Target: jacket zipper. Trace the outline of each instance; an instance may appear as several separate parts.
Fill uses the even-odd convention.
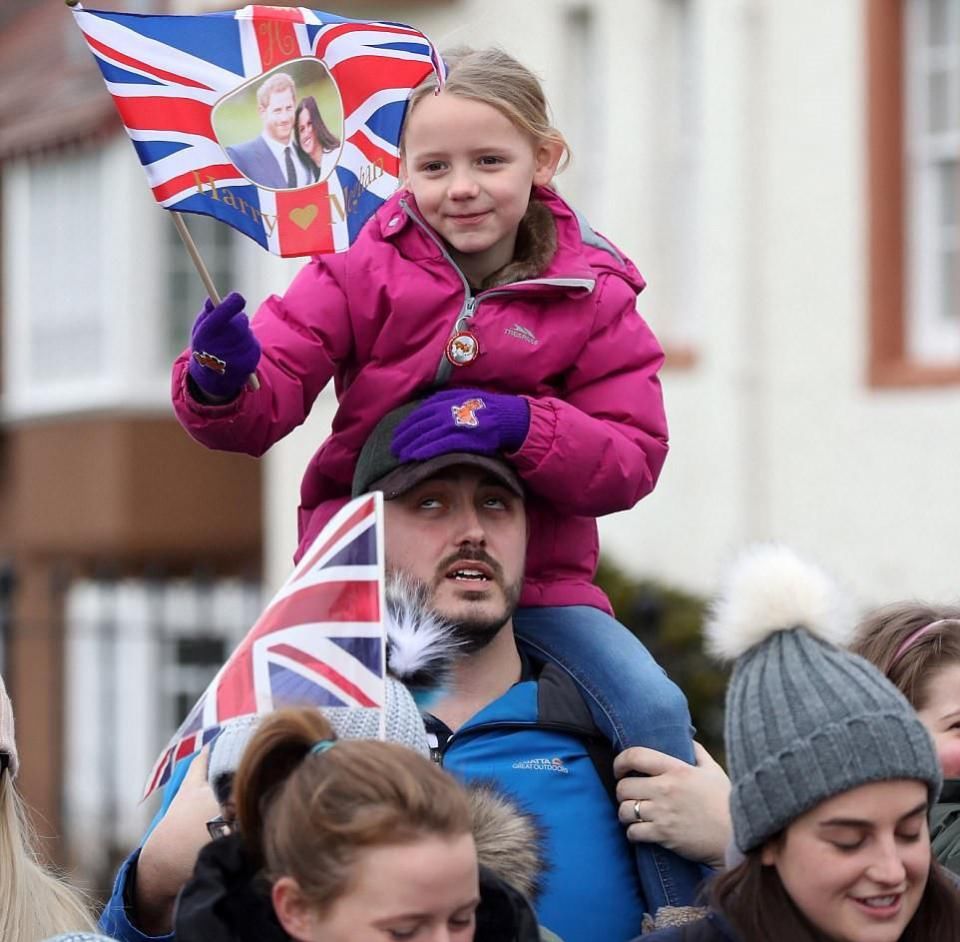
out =
[[[399,203],[405,213],[438,247],[445,258],[460,278],[464,288],[464,302],[454,321],[450,338],[466,330],[481,300],[498,295],[511,294],[517,287],[527,285],[545,285],[574,288],[579,287],[592,290],[596,283],[594,279],[573,278],[529,279],[498,288],[485,291],[478,295],[473,294],[469,282],[442,242],[430,228],[422,221],[405,200],[401,199]],[[445,386],[454,368],[443,351],[433,383],[434,388]]]

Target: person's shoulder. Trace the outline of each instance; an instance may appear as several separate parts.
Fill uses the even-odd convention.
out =
[[[535,681],[537,689],[538,718],[540,722],[564,727],[573,734],[592,738],[598,736],[598,729],[589,708],[573,678],[562,668],[550,662],[541,662],[529,656],[528,679]]]
[[[558,263],[562,264],[564,254],[576,253],[598,278],[612,275],[624,281],[634,294],[641,292],[647,284],[630,258],[608,238],[593,228],[585,215],[550,187],[537,187],[533,196],[552,212],[557,228],[559,246],[557,256]]]
[[[960,828],[960,791],[960,781],[950,780],[945,782],[938,801],[933,807],[931,813],[931,831],[934,836],[942,831],[949,830],[956,834]]]
[[[930,827],[931,845],[934,856],[940,864],[950,872],[955,881],[960,873],[960,803],[956,802],[956,793],[950,792],[945,802],[942,794],[941,799],[932,809]],[[947,781],[943,791],[948,792],[949,785],[956,785],[960,783]]]
[[[960,779],[945,779],[938,801],[937,806],[954,807],[960,807]]]
[[[672,942],[732,942],[740,942],[729,923],[715,912],[711,912],[698,918],[686,919],[681,923],[660,928],[642,936],[643,942]]]
[[[386,259],[407,255],[407,237],[415,225],[410,219],[403,206],[405,191],[395,193],[376,209],[364,223],[349,249],[341,254],[348,257],[351,266],[382,268]],[[410,266],[410,277],[428,278],[417,266]]]
[[[415,224],[406,210],[412,201],[412,196],[407,190],[400,188],[389,197],[374,211],[361,234],[382,241],[395,241],[411,226]]]

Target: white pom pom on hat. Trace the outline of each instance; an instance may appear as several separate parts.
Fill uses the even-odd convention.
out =
[[[792,548],[776,543],[760,543],[746,548],[735,561],[721,592],[712,604],[703,630],[708,652],[721,659],[733,660],[778,631],[802,627],[811,634],[840,647],[848,645],[855,629],[855,615],[852,606],[829,575],[815,564],[802,558]]]

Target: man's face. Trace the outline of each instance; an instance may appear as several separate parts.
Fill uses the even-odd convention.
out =
[[[294,124],[295,98],[293,91],[288,88],[271,94],[266,105],[258,108],[265,132],[271,138],[284,145],[289,143]]]
[[[526,517],[522,499],[495,478],[480,469],[464,466],[448,469],[385,504],[385,548],[388,571],[400,573],[426,586],[428,606],[443,618],[458,626],[464,639],[474,650],[488,643],[511,618],[522,588],[527,536]]]

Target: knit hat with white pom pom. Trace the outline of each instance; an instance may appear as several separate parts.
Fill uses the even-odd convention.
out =
[[[383,738],[409,747],[430,758],[430,745],[421,712],[450,685],[454,663],[459,655],[461,643],[450,625],[429,609],[427,587],[394,573],[389,579],[386,590],[387,613],[386,628],[387,669],[383,722]],[[208,779],[218,799],[228,793],[242,754],[263,718],[260,714],[249,714],[230,720],[212,743],[208,767]],[[372,709],[328,706],[320,708],[330,723],[336,739],[378,739],[381,732],[379,712]]]
[[[746,552],[734,568],[729,584],[715,603],[705,630],[709,649],[722,659],[736,660],[726,698],[725,738],[732,789],[730,801],[735,843],[743,853],[760,846],[808,810],[828,798],[867,783],[903,778],[927,782],[932,805],[937,799],[943,778],[931,738],[904,696],[870,662],[839,647],[849,642],[856,623],[828,576],[781,545],[761,545]]]

